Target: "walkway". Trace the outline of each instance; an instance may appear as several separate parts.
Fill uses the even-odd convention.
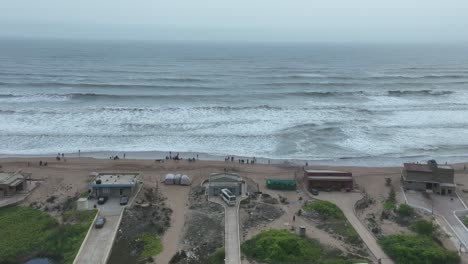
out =
[[[166,188],[165,194],[167,198],[167,204],[172,210],[172,214],[171,218],[173,219],[170,227],[164,234],[162,238],[162,243],[164,247],[163,251],[155,257],[155,263],[169,263],[170,259],[177,253],[179,249],[180,241],[182,241],[183,232],[183,228],[185,220],[185,215],[187,208],[186,204],[188,201],[188,196],[190,189],[188,186],[171,185],[169,186],[160,186],[160,188]]]
[[[120,223],[124,207],[119,205],[119,199],[111,199],[103,205],[99,205],[100,215],[106,217],[106,222],[103,228],[97,229],[93,226],[87,238],[75,259],[74,264],[86,264],[90,263],[101,264],[106,264],[108,258],[110,254]]]
[[[238,198],[235,206],[228,206],[221,198],[217,197],[211,197],[208,201],[214,202],[220,204],[224,207],[225,211],[225,241],[224,245],[225,251],[225,264],[241,264],[240,244],[239,219],[239,214],[238,216],[240,202]]]
[[[375,237],[371,233],[362,223],[357,217],[354,212],[354,206],[357,201],[363,197],[360,193],[350,193],[332,192],[328,193],[326,192],[322,192],[317,196],[310,196],[316,199],[329,201],[337,205],[343,212],[347,219],[354,228],[371,252],[377,259],[381,259],[381,264],[393,264],[393,261],[386,255],[377,242]]]

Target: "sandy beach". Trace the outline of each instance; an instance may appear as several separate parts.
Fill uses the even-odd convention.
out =
[[[309,198],[302,192],[302,186],[295,192],[275,191],[266,189],[265,182],[266,178],[287,179],[296,179],[300,187],[302,183],[302,167],[289,162],[270,164],[243,164],[213,160],[200,160],[190,163],[186,160],[158,162],[146,159],[136,159],[116,160],[89,158],[69,158],[59,161],[52,157],[0,158],[0,164],[3,171],[13,171],[20,170],[30,173],[33,180],[40,180],[40,184],[23,203],[27,204],[44,202],[48,197],[55,196],[59,199],[65,199],[87,190],[87,186],[93,177],[88,176],[92,172],[140,172],[145,186],[158,186],[163,195],[167,198],[167,206],[173,210],[171,225],[162,239],[165,250],[155,258],[156,263],[167,263],[178,250],[183,249],[184,224],[185,226],[189,190],[199,185],[210,173],[221,172],[225,169],[238,173],[260,191],[275,197],[279,195],[287,198],[290,203],[278,206],[283,212],[279,218],[247,228],[241,228],[241,237],[246,240],[266,228],[286,228],[290,225],[299,224],[307,227],[312,237],[318,239],[323,243],[347,252],[352,252],[349,245],[319,229],[312,223],[302,219],[298,219],[296,224],[292,222],[293,216],[301,206],[300,200]],[[348,166],[344,167],[334,166],[309,166],[315,169],[324,169],[343,170],[352,172],[355,180],[356,187],[359,191],[364,192],[377,201],[382,201],[388,195],[389,187],[385,185],[385,178],[391,178],[393,187],[397,193],[397,199],[401,201],[400,175],[401,167],[366,167]],[[192,187],[168,186],[160,183],[163,176],[168,173],[181,173],[189,175],[192,179]],[[454,164],[456,171],[456,182],[460,188],[468,184],[468,178],[463,170],[465,163]],[[384,223],[381,228],[388,234],[402,232],[406,232],[392,223]],[[374,207],[358,214],[361,221],[365,221],[366,215],[371,211],[379,211],[382,203],[377,203]],[[241,210],[241,220],[247,218],[246,211]],[[39,161],[48,162],[48,166],[39,166]],[[249,263],[245,259],[242,263]]]

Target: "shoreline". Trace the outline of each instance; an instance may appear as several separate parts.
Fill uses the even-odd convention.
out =
[[[346,157],[335,159],[317,159],[313,160],[295,159],[277,159],[261,157],[256,157],[256,164],[292,164],[302,166],[306,164],[316,166],[336,166],[375,167],[391,167],[400,166],[406,162],[426,162],[427,160],[434,159],[440,163],[459,164],[464,163],[468,163],[468,156],[435,156],[422,155],[418,156],[396,157],[381,157],[377,156],[371,157]],[[83,158],[110,159],[111,156],[118,156],[121,161],[124,155],[126,160],[148,160],[165,159],[166,156],[169,156],[169,152],[163,151],[93,151],[91,152],[74,152],[64,153],[66,158]],[[191,158],[197,158],[197,154],[199,160],[210,161],[223,161],[228,155],[225,156],[207,153],[183,152],[172,151],[173,156],[178,153],[183,160]],[[22,159],[31,158],[55,158],[57,154],[46,153],[42,154],[0,154],[0,160],[20,158]],[[253,158],[239,155],[229,155],[229,157],[233,156],[235,160],[240,159],[249,160]]]

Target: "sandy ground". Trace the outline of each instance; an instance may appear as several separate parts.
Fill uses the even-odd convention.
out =
[[[291,218],[301,205],[298,198],[303,195],[299,192],[278,192],[265,189],[265,182],[266,178],[291,179],[297,178],[299,185],[302,181],[302,168],[283,164],[268,165],[264,164],[249,165],[219,161],[198,161],[194,163],[190,163],[184,160],[178,162],[172,161],[161,163],[157,163],[151,160],[116,160],[85,158],[68,158],[65,162],[43,157],[41,158],[6,158],[0,159],[0,163],[5,171],[14,171],[21,169],[26,172],[32,173],[32,178],[44,180],[23,203],[28,203],[44,201],[52,195],[62,199],[87,190],[87,186],[92,178],[88,175],[94,171],[98,172],[113,171],[117,172],[136,171],[143,173],[143,181],[147,184],[158,186],[163,193],[168,198],[167,203],[173,210],[172,225],[163,237],[164,250],[156,259],[158,263],[166,263],[180,248],[187,204],[188,187],[174,186],[166,186],[160,183],[164,174],[171,173],[181,173],[189,175],[193,180],[193,184],[200,184],[202,180],[207,179],[209,174],[215,172],[222,172],[225,168],[231,171],[239,173],[241,177],[252,179],[261,191],[269,192],[275,198],[279,194],[288,198],[290,204],[281,206],[285,213],[279,218],[264,226],[248,230],[245,239],[257,233],[262,229],[271,227],[280,228],[288,228],[292,225],[297,226],[302,225],[306,226],[308,235],[318,239],[322,242],[346,251],[348,246],[324,232],[297,218],[294,224]],[[330,169],[352,171],[358,188],[366,192],[379,203],[388,196],[389,188],[385,186],[385,177],[390,177],[397,192],[399,192],[400,181],[399,177],[401,168],[345,167],[313,166],[314,169]],[[457,170],[456,182],[460,193],[466,203],[468,200],[468,177],[462,163],[454,166]],[[385,233],[402,232],[398,227],[392,227],[390,223],[385,229]],[[48,161],[48,166],[39,166],[39,160]],[[462,189],[467,189],[467,193],[463,193]],[[396,199],[400,199],[399,193]],[[359,218],[363,222],[363,216]]]

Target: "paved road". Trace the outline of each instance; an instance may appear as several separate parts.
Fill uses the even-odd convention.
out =
[[[123,210],[123,207],[119,205],[118,199],[110,200],[105,204],[99,207],[100,211],[100,215],[106,217],[106,222],[103,228],[97,230],[93,227],[80,253],[75,260],[73,264],[87,264],[91,263],[96,264],[105,264],[110,254],[120,223],[120,216]]]
[[[409,205],[425,209],[427,211],[431,213],[433,209],[434,214],[443,216],[446,221],[439,221],[441,225],[447,226],[446,230],[450,232],[454,232],[459,241],[468,249],[468,232],[456,218],[453,212],[457,210],[462,210],[466,209],[463,204],[458,197],[443,196],[434,194],[430,195],[430,199],[423,196],[421,192],[407,191],[405,194]]]
[[[346,217],[350,223],[354,228],[374,256],[378,259],[382,259],[382,264],[393,264],[393,261],[386,255],[377,242],[375,238],[356,216],[353,209],[355,204],[363,196],[359,193],[352,193],[330,192],[332,193],[321,192],[318,196],[314,196],[314,198],[322,200],[326,200],[332,202],[338,206],[343,212]]]

